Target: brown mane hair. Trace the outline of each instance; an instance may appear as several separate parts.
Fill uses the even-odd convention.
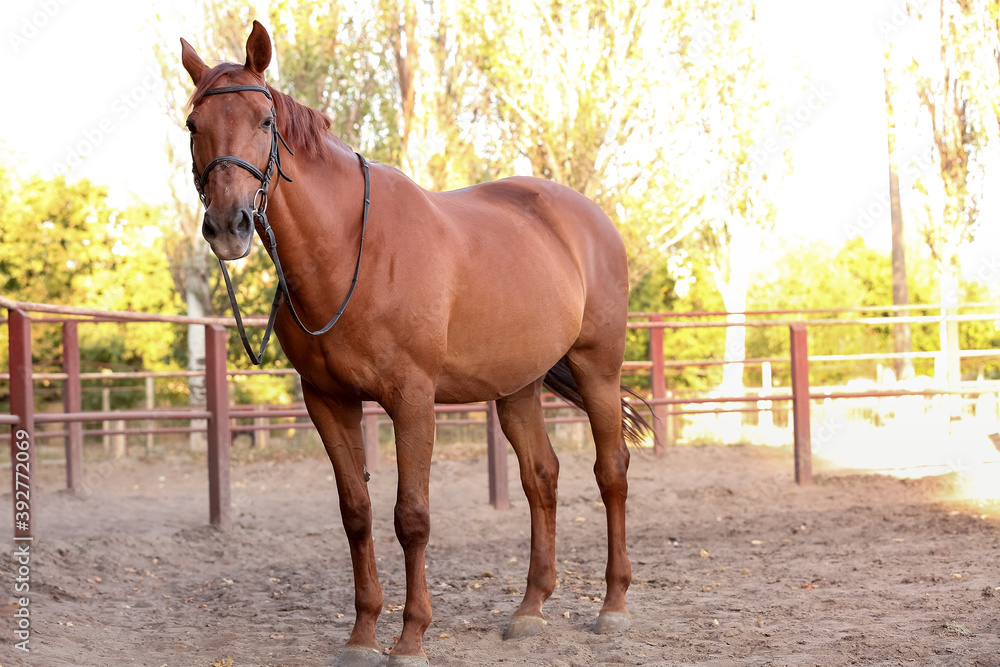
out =
[[[329,132],[331,121],[329,117],[322,113],[298,103],[289,96],[277,90],[268,84],[267,88],[271,94],[278,122],[279,130],[290,148],[296,153],[301,152],[310,157],[318,157],[322,155],[321,149],[324,139],[332,136]],[[207,90],[214,87],[220,78],[246,69],[243,65],[231,63],[223,63],[216,66],[202,76],[188,102],[189,107],[195,105],[202,100]]]

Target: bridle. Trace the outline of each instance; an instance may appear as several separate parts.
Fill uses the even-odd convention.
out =
[[[234,85],[208,89],[203,96],[249,91],[262,93],[272,102],[271,147],[268,162],[263,172],[251,163],[236,156],[222,156],[212,159],[202,172],[198,171],[194,156],[194,134],[191,138],[192,166],[194,182],[202,204],[206,204],[204,187],[212,169],[220,165],[226,167],[231,164],[249,171],[261,184],[254,196],[252,216],[255,226],[258,221],[267,237],[269,253],[275,266],[278,281],[259,351],[255,354],[248,339],[229,274],[224,261],[219,259],[236,322],[243,344],[253,364],[260,365],[261,361],[272,331],[280,299],[283,293],[293,319],[304,333],[314,336],[319,336],[329,331],[340,318],[352,297],[358,280],[370,203],[370,176],[368,161],[356,152],[363,170],[365,182],[363,216],[358,256],[351,284],[347,294],[339,309],[324,327],[315,331],[308,329],[302,322],[293,304],[276,249],[276,241],[266,215],[271,180],[276,172],[279,178],[274,187],[275,191],[282,179],[293,182],[281,169],[280,142],[290,155],[295,155],[278,131],[276,114],[271,93],[264,85]]]

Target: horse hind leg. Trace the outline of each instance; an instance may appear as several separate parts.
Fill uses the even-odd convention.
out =
[[[603,634],[626,631],[630,625],[630,616],[626,606],[626,592],[631,581],[631,565],[627,556],[625,508],[628,491],[627,473],[630,455],[623,437],[623,417],[620,390],[620,364],[609,361],[612,355],[599,353],[595,348],[572,349],[566,357],[574,380],[589,418],[596,447],[595,475],[606,510],[608,542],[608,559],[606,569],[606,581],[607,589],[603,605],[594,628],[595,632]]]
[[[539,380],[516,393],[497,401],[498,414],[501,427],[517,455],[522,485],[529,505],[531,533],[530,559],[525,594],[504,633],[505,640],[530,636],[541,632],[547,623],[541,609],[543,604],[553,592],[556,584],[555,556],[556,494],[559,464],[544,427],[544,416],[540,401],[542,381]]]

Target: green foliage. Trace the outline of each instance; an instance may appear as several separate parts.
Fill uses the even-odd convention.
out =
[[[270,6],[269,18],[274,28],[271,35],[280,66],[277,70],[276,85],[301,103],[324,112],[333,120],[332,131],[349,144],[373,159],[397,165],[401,162],[398,91],[389,52],[391,21],[386,8],[380,5],[347,11],[343,3],[283,0]],[[212,5],[225,5],[217,1]]]
[[[658,266],[648,273],[633,290],[630,300],[630,311],[635,312],[717,312],[723,309],[721,297],[708,276],[704,265],[688,261],[677,261]],[[664,330],[664,354],[667,361],[713,359],[720,359],[725,346],[725,330],[721,328],[686,328],[668,328]],[[685,390],[705,389],[718,383],[721,371],[717,368],[691,368],[675,370],[667,369],[667,388]],[[649,333],[645,330],[629,330],[626,358],[630,360],[649,360]],[[674,318],[667,316],[664,321],[681,323],[703,321],[698,318],[681,317]]]
[[[139,204],[119,210],[108,203],[106,191],[84,180],[69,183],[63,176],[48,181],[36,175],[19,181],[8,167],[0,166],[0,182],[4,194],[0,200],[0,291],[9,299],[105,309],[175,314],[181,310],[159,238],[159,210]],[[80,326],[81,357],[89,363],[129,365],[153,369],[176,367],[171,355],[175,326],[152,324],[106,324]],[[33,326],[33,358],[50,367],[61,360],[61,331],[57,325]],[[6,344],[0,354],[6,359]]]
[[[113,215],[106,203],[106,192],[85,181],[68,184],[63,176],[49,182],[37,176],[19,184],[8,170],[0,168],[3,192],[0,211],[0,290],[11,298],[28,301],[66,304],[73,291],[72,281],[86,279],[107,266],[112,231],[97,224],[102,221],[108,222]]]
[[[891,303],[891,262],[888,254],[866,246],[862,239],[853,239],[836,249],[824,243],[793,240],[769,248],[759,270],[752,275],[747,310],[816,310],[863,306],[879,306]],[[702,264],[673,258],[658,265],[632,291],[630,306],[631,311],[703,312],[724,310]],[[870,354],[894,352],[891,325],[862,324],[810,327],[809,334],[809,356]],[[725,338],[722,329],[683,328],[665,330],[664,347],[666,361],[682,359],[724,359]],[[753,359],[789,358],[789,333],[786,326],[747,328],[746,357]],[[875,379],[879,360],[814,362],[811,367],[812,381],[817,385],[839,384],[858,377]],[[937,303],[937,275],[935,262],[929,257],[910,257],[909,290],[913,305]],[[960,325],[961,349],[997,349],[1000,345],[1000,332],[995,322],[965,322]],[[688,368],[667,376],[668,386],[677,389],[704,389],[717,386],[721,377],[721,368]],[[936,352],[940,345],[938,324],[911,325],[914,352]],[[859,313],[808,313],[801,315],[780,314],[753,316],[749,319],[849,319],[892,315],[888,310]],[[649,359],[648,331],[630,329],[627,360]],[[962,370],[967,378],[983,373],[989,377],[1000,375],[1000,364],[994,361],[979,362],[966,360]],[[989,288],[976,282],[962,282],[961,302],[989,302]],[[778,386],[789,386],[788,364],[774,363],[773,380]],[[747,386],[761,386],[760,364],[747,365]],[[933,375],[933,360],[922,360],[914,363],[917,374]],[[691,322],[698,318],[666,318],[670,321]],[[913,315],[932,315],[936,312],[914,311]]]
[[[957,269],[959,248],[972,240],[980,221],[980,203],[986,193],[984,172],[995,157],[995,142],[1000,133],[1000,90],[996,56],[998,52],[997,3],[985,0],[912,0],[907,9],[914,20],[913,32],[919,31],[919,39],[902,40],[892,51],[898,83],[893,92],[915,101],[920,111],[916,120],[924,129],[934,147],[936,166],[930,179],[918,179],[914,189],[920,193],[925,215],[917,224],[919,232],[938,264],[951,270]]]

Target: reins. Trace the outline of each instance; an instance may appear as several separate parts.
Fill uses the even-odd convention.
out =
[[[276,191],[281,179],[293,181],[282,171],[279,144],[283,145],[290,155],[294,155],[278,130],[276,112],[272,105],[272,143],[268,163],[263,173],[247,160],[234,156],[219,156],[210,161],[200,174],[194,161],[194,135],[191,140],[192,164],[195,185],[204,206],[205,202],[204,186],[212,169],[219,165],[227,166],[233,164],[250,172],[262,184],[254,196],[252,215],[254,222],[259,222],[267,238],[268,250],[274,264],[278,281],[259,351],[255,354],[247,336],[225,261],[219,260],[238,330],[245,349],[253,364],[259,366],[270,338],[281,296],[284,295],[293,319],[299,328],[308,335],[319,336],[329,331],[341,317],[353,294],[358,280],[370,203],[370,172],[367,160],[357,152],[365,178],[363,214],[358,256],[351,284],[341,306],[324,327],[315,331],[310,330],[304,325],[293,304],[277,251],[275,237],[266,215],[271,180],[276,171],[280,179],[274,186]],[[261,92],[273,102],[272,96],[266,87],[257,85],[235,85],[213,88],[205,91],[204,96],[245,91]]]

